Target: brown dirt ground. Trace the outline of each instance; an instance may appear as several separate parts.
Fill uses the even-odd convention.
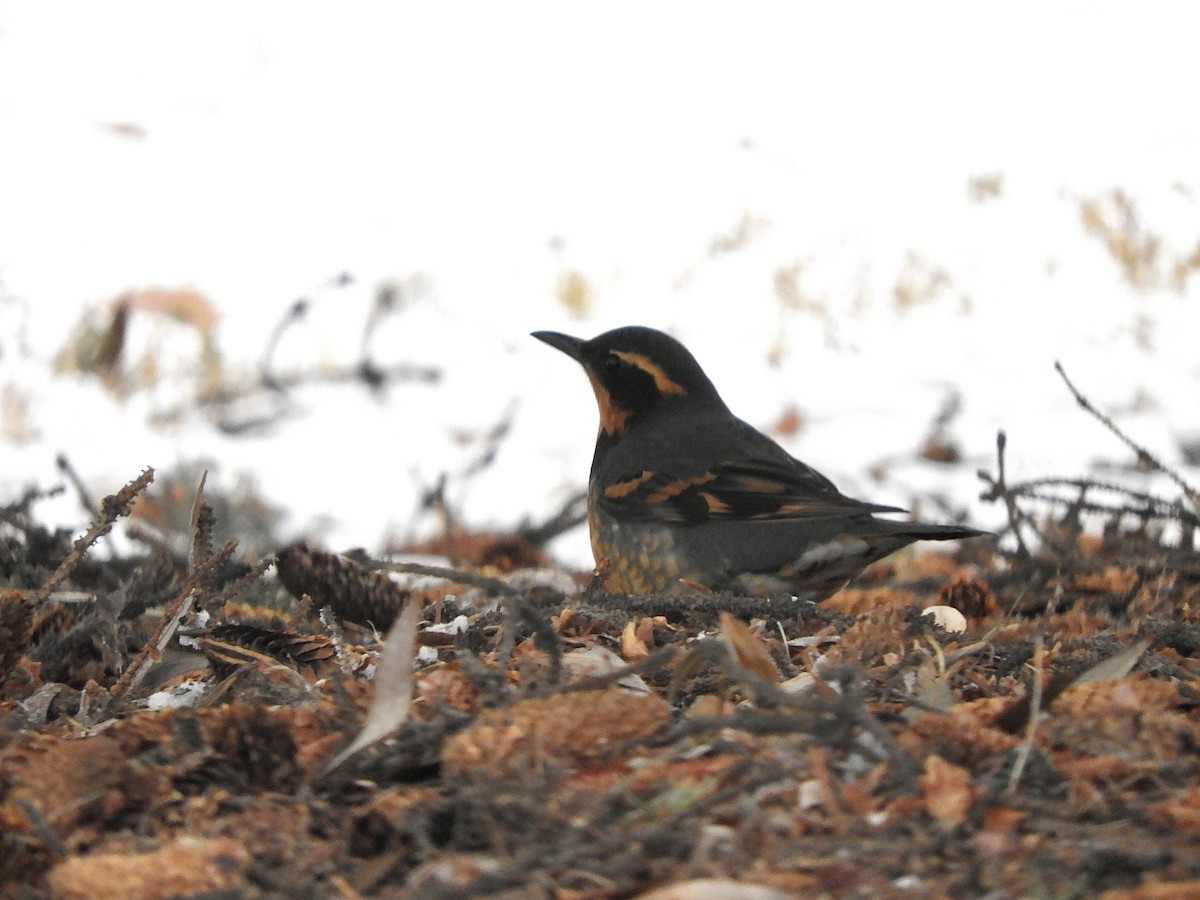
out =
[[[562,595],[546,585],[511,591],[484,613],[475,606],[506,590],[487,580],[403,591],[354,563],[302,546],[284,552],[276,575],[214,548],[200,515],[190,563],[162,548],[126,559],[85,552],[47,598],[42,590],[70,550],[70,536],[45,530],[11,507],[0,527],[0,748],[0,897],[636,897],[804,896],[809,897],[1200,897],[1200,562],[1190,549],[1172,549],[1146,528],[1055,535],[1054,552],[1000,555],[989,539],[967,542],[955,554],[907,552],[884,562],[819,606],[704,595],[689,598]],[[420,604],[426,661],[416,670],[412,713],[400,730],[329,773],[323,767],[360,729],[376,684],[365,677],[381,630],[404,602]],[[518,537],[463,534],[456,549],[457,567],[501,579],[540,560]],[[208,690],[191,708],[149,709],[145,698],[191,678]],[[949,634],[920,613],[934,603],[956,607],[966,617],[966,630]],[[425,630],[462,614],[468,627],[458,635]],[[180,634],[165,628],[183,600]]]

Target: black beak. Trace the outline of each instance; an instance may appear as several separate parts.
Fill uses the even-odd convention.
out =
[[[550,331],[538,331],[530,334],[534,337],[559,350],[578,362],[582,363],[582,348],[585,340],[564,334]]]

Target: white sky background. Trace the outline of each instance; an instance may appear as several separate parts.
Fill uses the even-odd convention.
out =
[[[450,489],[464,522],[477,525],[541,518],[585,479],[596,419],[589,389],[568,360],[526,336],[541,327],[589,336],[616,325],[643,323],[674,332],[692,348],[736,412],[763,428],[793,403],[807,423],[786,445],[851,493],[903,504],[927,488],[950,492],[981,523],[997,523],[1001,511],[978,503],[974,468],[992,465],[996,428],[1007,428],[1014,475],[1074,474],[1129,455],[1073,404],[1051,367],[1060,358],[1081,389],[1169,463],[1200,434],[1197,286],[1135,290],[1080,218],[1080,203],[1121,187],[1167,252],[1187,257],[1200,239],[1200,58],[1195,4],[342,4],[0,3],[0,387],[28,400],[35,442],[0,442],[0,504],[31,482],[57,483],[52,457],[64,450],[99,494],[110,492],[141,470],[208,455],[226,483],[250,472],[268,498],[291,511],[291,529],[369,548],[411,524],[418,488],[478,455],[480,435],[514,406],[514,428],[491,469]],[[187,382],[117,402],[91,380],[51,375],[51,360],[84,310],[132,288],[196,286],[221,310],[220,347],[230,365],[253,364],[289,302],[348,269],[356,285],[318,294],[310,319],[288,332],[279,356],[286,364],[353,363],[376,283],[420,276],[429,289],[375,338],[379,359],[437,364],[447,375],[440,386],[396,386],[380,399],[348,385],[299,391],[297,412],[269,434],[234,440],[218,434],[200,414],[170,429],[146,424]],[[968,460],[950,470],[914,460],[915,451],[951,387],[964,398],[953,432]],[[947,287],[916,308],[900,309],[894,287],[912,267],[945,271]],[[565,270],[577,270],[593,289],[588,314],[575,318],[553,295]],[[787,307],[775,289],[777,272],[791,268],[819,313]],[[981,203],[968,196],[969,178],[1002,173],[1002,195]],[[556,547],[568,561],[587,563],[586,539],[579,532]],[[740,248],[709,253],[745,221],[757,223]],[[136,322],[142,342],[162,340],[162,326]],[[893,461],[883,483],[864,474],[879,460]],[[114,123],[136,124],[144,138],[116,134]]]

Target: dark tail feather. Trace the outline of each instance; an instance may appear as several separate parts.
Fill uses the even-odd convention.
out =
[[[884,520],[875,520],[878,524],[890,526],[881,533],[907,537],[912,541],[923,540],[950,540],[986,536],[995,537],[994,533],[964,526],[932,524],[917,522],[892,522]]]
[[[985,536],[994,536],[992,533],[964,526],[935,524],[909,521],[898,521],[873,518],[860,522],[860,527],[855,530],[855,535],[865,541],[871,549],[868,553],[869,561],[874,561],[915,542],[929,540],[939,541],[963,539]]]

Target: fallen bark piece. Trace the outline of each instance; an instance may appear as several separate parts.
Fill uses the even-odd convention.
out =
[[[140,854],[102,853],[73,857],[55,866],[46,877],[54,900],[118,900],[135,896],[144,900],[165,900],[169,897],[230,890],[243,885],[250,863],[250,855],[240,843],[228,838],[203,839],[185,836],[156,851]]]
[[[551,763],[575,768],[620,754],[626,742],[654,734],[667,725],[669,708],[657,695],[636,695],[616,687],[592,692],[563,694],[524,700],[506,708],[485,712],[474,725],[457,734],[445,743],[443,761],[448,771],[458,773],[477,771],[500,777],[517,776]]]

